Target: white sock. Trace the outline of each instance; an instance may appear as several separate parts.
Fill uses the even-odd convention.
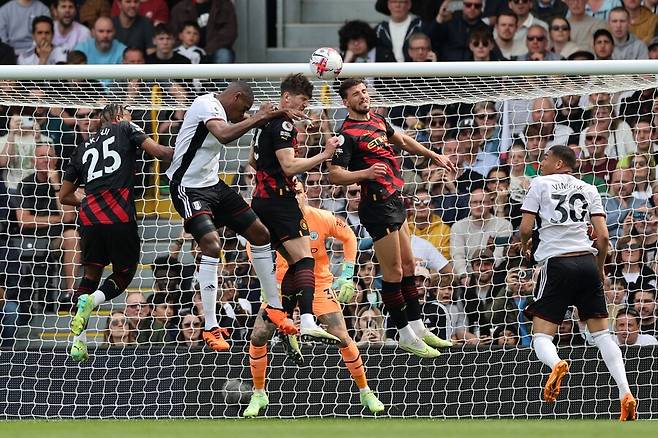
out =
[[[203,255],[201,258],[197,279],[199,283],[201,298],[204,311],[205,325],[205,330],[209,330],[218,326],[216,314],[217,296],[218,281],[217,274],[219,259]]]
[[[594,342],[600,351],[604,361],[610,373],[618,386],[619,394],[620,400],[625,394],[630,393],[630,390],[626,375],[623,359],[620,348],[616,343],[608,330],[603,330],[592,334]]]
[[[533,346],[538,359],[543,363],[553,369],[561,360],[558,355],[556,346],[552,342],[553,337],[543,333],[535,333],[533,336]]]
[[[312,314],[303,314],[301,315],[300,316],[300,324],[301,328],[307,328],[311,329],[317,327],[317,325]]]
[[[269,306],[277,308],[283,308],[276,283],[275,270],[272,255],[271,244],[261,246],[251,245],[252,263],[260,283],[261,288],[265,294]]]
[[[421,337],[425,335],[426,328],[422,320],[418,319],[419,320],[409,321],[408,320],[408,324],[416,335],[418,336],[416,337]]]
[[[74,336],[73,340],[75,341],[79,340],[83,342],[84,343],[88,342],[87,341],[86,331],[83,330],[81,334],[79,335],[74,335]]]
[[[406,326],[398,330],[399,336],[399,341],[408,343],[412,342],[416,339],[418,338],[409,323]]]
[[[93,297],[94,308],[98,307],[100,304],[104,303],[106,299],[105,295],[102,291],[98,290],[97,290],[91,294],[92,299]]]
[[[254,387],[253,392],[253,393],[258,394],[265,394],[265,390],[263,389],[255,389]]]

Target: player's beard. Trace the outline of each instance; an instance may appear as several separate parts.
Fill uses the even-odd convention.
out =
[[[367,104],[360,104],[356,106],[352,107],[352,111],[360,115],[366,115],[370,112],[370,108],[369,103],[365,103]]]

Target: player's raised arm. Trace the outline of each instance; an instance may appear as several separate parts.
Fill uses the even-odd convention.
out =
[[[142,149],[155,158],[162,161],[171,162],[173,158],[174,150],[173,148],[163,146],[151,139],[147,137],[141,145]]]

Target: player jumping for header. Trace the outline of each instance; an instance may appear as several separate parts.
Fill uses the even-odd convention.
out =
[[[585,321],[595,343],[599,349],[606,365],[618,387],[621,404],[621,421],[636,420],[637,401],[631,393],[627,380],[621,351],[608,329],[608,314],[603,290],[604,266],[608,248],[609,237],[600,195],[595,187],[580,180],[571,175],[577,164],[575,153],[567,146],[554,146],[545,153],[540,164],[541,176],[533,179],[522,206],[523,215],[520,230],[524,256],[531,258],[531,238],[536,218],[539,217],[539,244],[533,257],[541,267],[535,290],[535,301],[525,309],[525,313],[533,322],[533,346],[540,361],[553,369],[544,388],[544,401],[554,402],[560,391],[560,386],[569,369],[568,363],[560,358],[552,340],[569,306],[576,305],[580,321]],[[594,248],[588,234],[587,220],[592,224],[596,237]]]

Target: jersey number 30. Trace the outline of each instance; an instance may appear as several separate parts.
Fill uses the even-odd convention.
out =
[[[88,168],[87,181],[88,182],[92,181],[104,175],[110,174],[116,171],[121,166],[121,157],[118,152],[110,149],[110,147],[115,141],[115,136],[112,136],[103,141],[102,146],[102,159],[98,150],[94,148],[91,148],[85,151],[82,158],[83,163],[87,164],[89,157],[91,161]],[[105,165],[99,169],[96,169],[99,161],[100,157],[101,164],[105,164],[106,159],[110,159],[112,160],[110,165]]]
[[[564,204],[567,199],[567,195],[553,194],[550,198],[558,201],[555,211],[560,215],[559,219],[551,219],[551,223],[558,224],[564,223],[569,219],[574,222],[581,222],[585,220],[588,204],[583,194],[579,193],[575,193],[568,198],[568,206]],[[576,209],[576,203],[580,202],[580,208],[578,212]]]

